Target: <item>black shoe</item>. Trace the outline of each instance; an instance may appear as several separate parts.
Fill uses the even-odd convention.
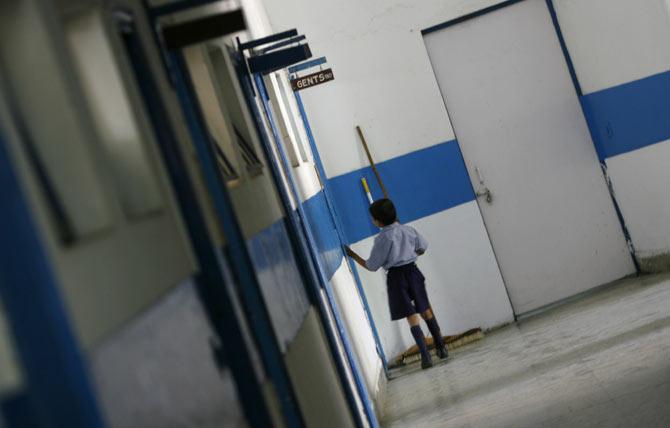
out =
[[[440,359],[444,359],[448,358],[448,352],[447,347],[443,344],[442,344],[438,346],[437,345],[436,350],[437,355]]]
[[[433,363],[431,359],[426,359],[422,358],[421,361],[421,366],[423,370],[433,367]]]

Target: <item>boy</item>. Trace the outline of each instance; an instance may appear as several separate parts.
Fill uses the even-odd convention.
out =
[[[424,319],[433,338],[438,357],[442,359],[449,357],[443,342],[439,326],[432,311],[425,287],[425,278],[414,262],[418,257],[424,254],[427,248],[427,241],[413,228],[399,223],[394,205],[390,199],[381,199],[374,202],[369,209],[374,225],[382,229],[375,239],[370,258],[365,260],[349,248],[345,247],[347,255],[351,257],[360,265],[369,271],[376,271],[382,266],[387,272],[387,289],[389,306],[392,320],[407,319],[412,334],[420,350],[422,369],[430,368],[433,364],[427,349],[418,314]]]

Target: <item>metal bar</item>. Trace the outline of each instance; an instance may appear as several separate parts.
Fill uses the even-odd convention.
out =
[[[261,54],[264,54],[276,49],[296,43],[306,39],[306,35],[299,35],[299,36],[291,38],[287,40],[279,42],[270,46],[263,48],[260,51]]]
[[[240,8],[233,11],[225,12],[176,24],[164,26],[162,29],[163,39],[165,44],[168,49],[177,49],[244,30],[246,29],[246,25],[243,12]]]
[[[249,69],[252,74],[259,73],[266,74],[291,65],[304,60],[312,56],[310,48],[308,44],[304,44],[287,48],[278,51],[274,51],[263,55],[252,56],[247,59]]]
[[[286,31],[282,32],[258,39],[238,44],[238,48],[241,52],[247,50],[266,44],[281,40],[286,38],[293,37],[299,35],[296,29]]]
[[[288,68],[288,72],[293,74],[306,69],[324,64],[327,61],[325,56],[323,57],[317,58],[303,63],[297,64]]]
[[[367,144],[364,136],[360,127],[357,124],[356,129],[357,131],[364,149],[371,167],[374,173],[382,191],[384,196],[387,200],[389,197],[380,175],[378,171],[371,155]]]
[[[179,0],[164,5],[147,8],[148,15],[153,19],[166,15],[177,13],[187,10],[215,3],[223,2],[223,0]]]

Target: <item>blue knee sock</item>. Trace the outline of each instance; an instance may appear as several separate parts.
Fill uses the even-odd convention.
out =
[[[440,328],[437,322],[435,317],[425,320],[432,337],[433,337],[433,342],[436,347],[443,344]]]
[[[419,348],[421,354],[422,360],[426,361],[430,361],[430,356],[427,349],[423,332],[420,326],[416,325],[417,326],[411,326],[410,330]]]

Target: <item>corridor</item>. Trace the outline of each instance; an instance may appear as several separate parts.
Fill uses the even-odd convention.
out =
[[[627,279],[610,289],[489,334],[484,340],[455,352],[448,363],[427,371],[416,371],[391,381],[388,387],[383,425],[387,427],[517,427],[670,427],[670,357],[670,275]]]

